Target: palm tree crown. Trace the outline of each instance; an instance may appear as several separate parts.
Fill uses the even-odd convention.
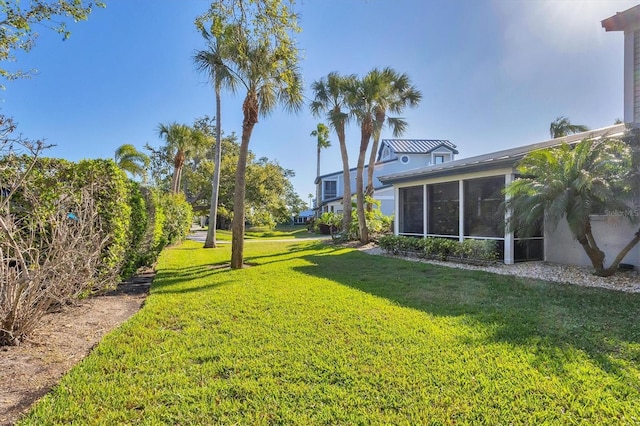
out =
[[[550,125],[550,136],[553,138],[557,138],[567,136],[571,134],[583,132],[590,130],[586,125],[576,125],[572,124],[568,118],[563,116],[558,116]]]
[[[114,157],[116,163],[118,167],[134,176],[142,178],[143,182],[146,182],[146,174],[150,161],[149,157],[145,154],[139,151],[131,144],[124,144],[116,149]]]

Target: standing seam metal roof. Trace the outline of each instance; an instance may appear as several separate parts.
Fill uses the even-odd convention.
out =
[[[441,146],[444,146],[450,149],[457,154],[456,145],[447,140],[427,139],[382,139],[381,148],[385,145],[389,146],[396,154],[401,153],[428,153]]]

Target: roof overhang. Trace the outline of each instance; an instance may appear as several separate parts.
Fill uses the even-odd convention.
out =
[[[624,134],[626,127],[623,123],[596,130],[584,132],[532,144],[486,154],[452,161],[439,164],[378,177],[383,184],[394,184],[435,177],[449,176],[491,170],[503,169],[507,167],[515,167],[517,162],[530,152],[539,149],[556,147],[563,143],[574,144],[584,139],[606,137],[618,137]]]
[[[640,29],[640,4],[621,12],[619,12],[615,15],[601,21],[602,26],[607,31],[634,31]]]

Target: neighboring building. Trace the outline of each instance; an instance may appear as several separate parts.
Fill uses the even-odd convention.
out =
[[[439,164],[451,161],[458,152],[455,145],[447,140],[400,139],[382,139],[380,145],[373,175],[374,183],[374,198],[381,202],[381,212],[386,215],[392,214],[395,207],[392,185],[384,185],[379,181],[378,176],[426,166],[433,164]],[[325,212],[341,213],[343,210],[342,201],[344,186],[344,173],[339,171],[316,177],[315,182],[320,199],[316,201],[316,209],[319,215]],[[356,169],[350,169],[350,181],[352,193],[355,194],[355,185]],[[365,187],[367,184],[367,165],[364,171]]]
[[[293,224],[298,225],[303,225],[308,224],[310,220],[314,217],[315,213],[313,210],[304,210],[297,215],[293,217]]]
[[[541,230],[540,234],[530,238],[520,238],[512,233],[505,232],[505,218],[500,207],[505,198],[501,190],[517,176],[516,163],[532,150],[557,146],[564,142],[571,144],[586,138],[617,137],[624,135],[627,126],[622,124],[565,137],[431,166],[382,176],[378,179],[384,184],[393,186],[396,200],[394,234],[424,237],[428,236],[449,238],[494,240],[499,250],[501,258],[507,265],[518,261],[543,260],[567,264],[590,265],[590,261],[579,244],[572,236],[565,221],[555,228]],[[628,242],[629,238],[637,229],[620,216],[612,215],[592,216],[593,231],[600,246],[608,255],[606,259],[612,259]],[[636,246],[623,261],[640,268],[640,246]]]
[[[627,123],[640,123],[640,4],[636,6],[602,21],[602,25],[606,31],[624,31],[624,121]]]
[[[520,238],[512,233],[505,232],[505,217],[500,214],[500,204],[505,200],[501,190],[517,176],[515,164],[528,153],[537,149],[554,147],[562,143],[576,143],[585,138],[618,137],[624,134],[628,129],[640,126],[640,4],[603,21],[602,26],[608,31],[624,31],[625,38],[624,61],[624,124],[617,125],[533,144],[418,169],[380,175],[379,179],[383,185],[392,185],[394,189],[396,219],[394,225],[396,234],[418,236],[439,236],[462,240],[466,238],[495,240],[505,264],[529,260],[545,260],[559,263],[590,266],[589,259],[571,233],[565,219],[553,229],[543,229],[537,236],[530,238]],[[638,231],[638,225],[632,225],[624,218],[614,213],[592,216],[592,229],[597,242],[609,261],[628,243],[632,235]],[[623,262],[640,268],[640,245],[628,253]],[[629,208],[640,208],[640,200],[636,200],[637,204]]]

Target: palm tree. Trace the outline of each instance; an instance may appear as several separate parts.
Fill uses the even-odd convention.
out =
[[[393,69],[388,67],[382,70],[382,77],[384,82],[382,89],[385,93],[381,94],[377,103],[375,113],[375,123],[373,137],[373,144],[369,156],[367,186],[365,192],[367,196],[372,197],[374,192],[374,187],[373,176],[381,132],[384,125],[385,119],[389,120],[391,126],[398,125],[398,133],[403,133],[405,129],[404,123],[398,122],[396,118],[386,117],[387,110],[395,114],[400,114],[406,106],[414,107],[418,105],[422,98],[422,94],[416,87],[412,85],[407,74],[399,74]],[[371,210],[372,206],[371,203],[367,203],[367,210]]]
[[[194,57],[194,61],[199,71],[207,73],[214,87],[216,107],[216,127],[214,155],[214,174],[212,180],[212,188],[210,204],[209,223],[204,248],[216,248],[217,211],[222,152],[221,131],[221,90],[223,86],[235,93],[236,79],[224,63],[225,53],[229,51],[229,47],[224,45],[225,40],[229,40],[229,33],[232,27],[226,27],[227,34],[221,33],[217,35],[212,34],[202,27],[201,32],[207,44],[207,50],[198,51]],[[216,28],[215,22],[210,28]]]
[[[587,254],[595,270],[595,274],[601,276],[609,276],[614,274],[619,264],[628,252],[640,241],[640,229],[606,269],[604,265],[605,254],[598,246],[592,231],[590,216],[603,206],[612,211],[629,212],[628,218],[632,220],[636,219],[625,202],[636,188],[630,183],[634,176],[634,169],[630,147],[619,140],[608,139],[596,140],[585,139],[572,148],[565,143],[559,147],[531,152],[518,164],[518,171],[523,177],[517,179],[505,188],[506,206],[511,212],[508,228],[522,236],[532,235],[543,223],[547,226],[556,226],[561,219],[566,218],[571,232]]]
[[[347,87],[352,84],[351,82],[356,80],[356,75],[342,76],[335,72],[331,72],[327,76],[320,79],[312,84],[311,88],[314,93],[314,99],[310,106],[311,111],[314,116],[318,117],[325,113],[328,124],[337,134],[340,147],[343,169],[343,215],[342,230],[348,233],[351,226],[351,214],[352,210],[350,176],[350,172],[345,133],[345,129],[350,117],[348,112],[344,111],[347,106],[346,95],[347,97]]]
[[[583,125],[577,125],[571,124],[570,120],[566,117],[562,116],[558,116],[550,125],[550,136],[553,138],[557,138],[567,136],[571,134],[588,131],[588,127]]]
[[[356,204],[360,242],[367,244],[369,240],[364,204],[365,200],[364,185],[364,167],[366,152],[373,134],[380,133],[384,120],[379,120],[381,111],[392,110],[400,111],[405,107],[401,103],[397,103],[392,91],[388,87],[389,77],[396,73],[385,70],[374,69],[358,81],[353,82],[348,89],[348,98],[351,111],[361,128],[361,136],[356,175]],[[387,120],[394,137],[401,135],[407,127],[406,121],[401,118],[389,118]],[[410,103],[408,99],[404,102]]]
[[[250,41],[241,30],[237,30],[229,51],[233,60],[230,71],[234,73],[238,81],[247,90],[243,103],[243,118],[240,150],[235,178],[233,219],[232,226],[232,247],[231,268],[238,269],[243,268],[243,253],[244,245],[246,176],[248,149],[252,132],[260,116],[268,115],[278,104],[282,104],[287,111],[298,111],[303,104],[301,75],[297,67],[297,50],[291,45],[283,46],[281,42],[278,48],[274,48],[267,39],[256,41]]]
[[[320,162],[321,150],[329,147],[332,145],[328,139],[329,135],[329,129],[326,125],[322,123],[318,123],[316,129],[311,132],[310,136],[316,137],[317,143],[317,177],[320,176]]]
[[[322,123],[318,123],[316,129],[311,132],[310,136],[315,136],[317,141],[317,172],[316,177],[320,177],[320,164],[321,150],[329,147],[332,145],[328,139],[329,135],[329,129],[326,125]],[[316,187],[316,199],[319,200],[319,191]]]
[[[119,168],[127,172],[134,177],[139,176],[146,185],[147,177],[147,171],[150,161],[149,157],[145,154],[139,151],[131,144],[124,144],[116,149],[114,157],[115,161]]]
[[[192,150],[200,149],[206,142],[206,138],[203,133],[197,131],[186,125],[175,123],[167,125],[162,123],[158,127],[158,135],[166,141],[169,152],[176,152],[173,156],[174,171],[173,172],[170,189],[172,193],[178,193],[180,189],[182,170],[187,157]]]

